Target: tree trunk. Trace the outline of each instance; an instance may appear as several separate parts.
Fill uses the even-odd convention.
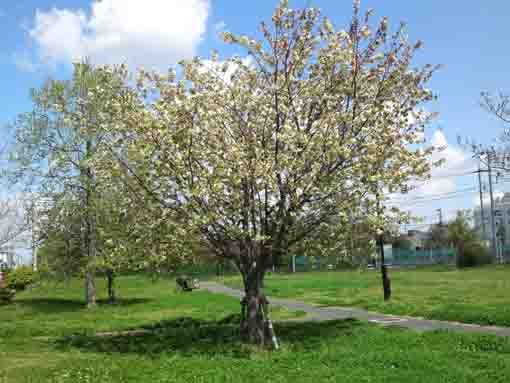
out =
[[[84,253],[87,257],[86,274],[86,295],[87,307],[91,308],[96,306],[95,266],[95,262],[97,249],[97,229],[93,198],[93,192],[95,192],[95,182],[93,173],[91,168],[84,169],[85,197],[84,203],[85,207],[85,229],[83,245],[85,249]],[[92,154],[93,145],[92,140],[87,139],[86,146],[86,158],[89,158]]]
[[[86,287],[85,285],[87,307],[91,308],[96,306],[96,297],[95,274],[95,268],[94,261],[96,256],[95,225],[95,221],[89,215],[86,220],[86,229],[85,239],[84,243],[86,248],[87,262],[85,278]]]
[[[268,345],[270,341],[267,336],[265,316],[267,315],[267,302],[262,290],[263,272],[260,270],[251,270],[248,274],[243,276],[245,287],[245,296],[242,301],[242,318],[240,326],[240,331],[242,339],[248,343],[258,345],[262,347]]]
[[[391,299],[391,280],[389,279],[387,266],[386,266],[385,262],[384,245],[384,240],[382,235],[380,235],[379,238],[379,244],[381,255],[381,273],[383,286],[383,290],[384,300],[387,301]]]
[[[116,299],[115,294],[115,288],[114,284],[115,280],[115,276],[113,270],[107,270],[106,275],[107,275],[108,293],[108,299],[109,303],[114,303]]]
[[[95,277],[95,273],[91,270],[87,270],[85,277],[85,285],[87,308],[91,308],[95,307],[97,303],[96,300],[96,292]]]
[[[387,267],[386,265],[382,265],[381,269],[382,273],[383,288],[384,294],[384,300],[387,301],[391,299],[391,280],[389,279]]]
[[[266,312],[266,305],[264,296],[260,290],[253,289],[248,292],[243,301],[244,306],[242,310],[245,310],[241,324],[241,338],[248,343],[263,346],[267,345],[266,332],[263,310]]]

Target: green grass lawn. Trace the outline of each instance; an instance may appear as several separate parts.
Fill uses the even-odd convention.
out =
[[[104,383],[109,382],[187,382],[406,382],[508,382],[510,378],[510,339],[490,336],[453,334],[445,332],[421,333],[393,328],[384,328],[352,320],[317,323],[290,322],[276,326],[282,345],[281,352],[264,352],[242,344],[238,341],[237,324],[230,318],[239,311],[239,302],[235,299],[198,291],[188,294],[175,294],[173,281],[162,280],[154,284],[142,277],[126,277],[117,281],[122,299],[117,306],[102,304],[96,309],[87,312],[83,307],[81,284],[74,283],[70,286],[48,286],[19,294],[12,306],[0,307],[0,382]],[[93,336],[96,332],[129,330],[136,328],[150,328],[152,332],[141,335]],[[277,318],[296,318],[303,314],[279,310],[272,313]],[[99,288],[104,291],[103,283]]]
[[[395,314],[489,325],[510,326],[510,267],[486,267],[461,270],[441,268],[423,269],[390,269],[393,294],[391,301],[387,303],[382,300],[382,286],[380,273],[372,271],[336,272],[314,272],[290,274],[270,274],[265,281],[265,294],[280,297],[293,298],[306,302],[322,305],[335,306],[358,307],[381,313]],[[225,284],[236,287],[241,287],[240,277],[231,277],[222,279]]]

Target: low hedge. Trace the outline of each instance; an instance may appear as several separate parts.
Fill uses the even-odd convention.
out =
[[[476,243],[468,244],[462,249],[458,253],[457,262],[457,266],[460,268],[474,267],[486,265],[491,264],[493,260],[488,249],[484,246],[480,244]]]

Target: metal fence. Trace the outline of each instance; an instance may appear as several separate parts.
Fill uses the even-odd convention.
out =
[[[499,263],[510,264],[510,245],[505,245],[501,246],[498,246],[498,261]]]
[[[179,275],[183,274],[193,276],[223,275],[230,274],[238,272],[236,267],[233,263],[229,262],[220,262],[216,263],[194,264],[182,265],[178,266],[171,274]]]
[[[441,249],[415,250],[401,249],[392,249],[390,254],[388,254],[385,258],[387,264],[402,266],[438,265],[456,264],[457,255],[456,250],[452,248],[443,248]]]
[[[385,249],[385,261],[387,265],[400,266],[452,265],[456,263],[457,254],[455,249],[451,248],[419,250],[393,249],[390,247]],[[354,264],[342,256],[331,256],[327,257],[296,255],[281,260],[279,267],[275,267],[273,271],[286,272],[298,272],[339,270],[359,267],[365,265],[368,259],[364,260],[362,264]],[[236,273],[238,272],[234,264],[230,262],[217,263],[197,264],[181,265],[170,274],[209,275],[222,275]],[[506,249],[510,258],[510,246]],[[379,256],[376,256],[377,264],[379,264]]]
[[[286,267],[290,273],[291,272],[324,271],[353,268],[357,266],[351,264],[346,261],[344,257],[328,256],[330,257],[308,256],[294,256],[289,259],[289,263]]]
[[[387,265],[400,266],[416,266],[439,265],[455,265],[457,257],[456,250],[452,248],[421,250],[410,250],[385,248],[385,262]],[[294,263],[288,265],[288,272],[323,271],[345,269],[362,266],[346,261],[344,257],[319,257],[295,256],[289,261]],[[376,264],[380,265],[380,259],[378,255],[374,260]]]

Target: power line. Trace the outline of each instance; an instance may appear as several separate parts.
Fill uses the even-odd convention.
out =
[[[461,173],[455,174],[451,174],[432,176],[425,180],[415,180],[417,181],[426,183],[426,182],[430,180],[437,179],[453,178],[465,176],[474,174],[473,170],[468,172]]]
[[[404,207],[424,204],[432,202],[444,201],[456,199],[465,196],[465,194],[473,194],[478,192],[474,189],[473,191],[462,194],[455,195],[439,198],[431,199],[429,200],[413,201],[409,203],[404,203],[398,205],[400,206],[404,206]]]
[[[437,222],[437,214],[435,215],[420,215],[416,217],[421,220],[431,221]],[[442,209],[443,213],[444,216],[453,218],[454,214],[459,210],[457,209],[447,209],[449,210]],[[424,223],[422,222],[416,222],[419,223]]]
[[[435,194],[431,194],[424,196],[418,196],[410,198],[404,198],[395,200],[398,201],[403,201],[403,202],[407,201],[411,201],[425,199],[433,198],[438,197],[447,196],[464,192],[468,192],[476,189],[474,187],[470,187],[465,189],[448,192],[443,192]]]
[[[450,192],[434,194],[421,197],[405,198],[396,199],[388,201],[391,203],[404,203],[418,201],[425,201],[429,199],[434,202],[437,198],[447,197],[451,196],[455,194],[472,192],[476,191],[474,187],[468,187],[468,188],[461,190]],[[433,176],[426,180],[421,181],[421,185],[414,188],[410,191],[414,191],[424,186],[426,186],[428,181],[439,179],[453,178],[458,177],[470,175],[475,175],[479,171],[470,171],[461,173],[444,175],[440,176]],[[510,182],[510,180],[501,182],[501,183]],[[459,185],[462,186],[468,186],[466,185]]]
[[[436,200],[455,196],[459,194],[477,192],[477,190],[474,186],[466,189],[449,192],[434,194],[429,195],[421,197],[406,198],[400,199],[390,200],[387,202],[394,203],[400,203],[423,202],[434,201]]]

